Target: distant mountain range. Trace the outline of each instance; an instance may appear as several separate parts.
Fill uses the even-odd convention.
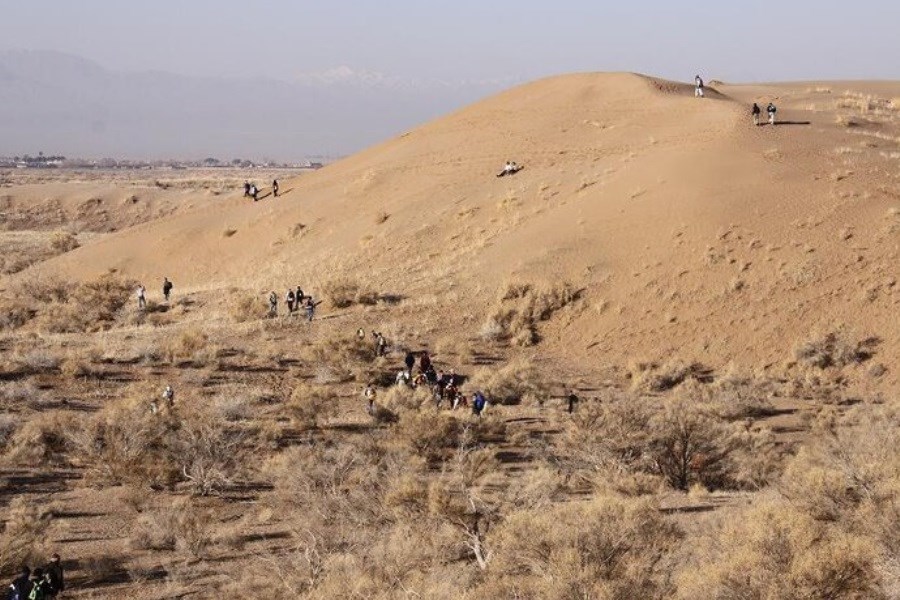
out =
[[[378,73],[357,71],[345,66],[320,73],[303,74],[289,82],[270,79],[231,79],[194,77],[162,72],[115,72],[80,57],[49,51],[12,51],[0,53],[0,155],[49,153],[83,157],[152,158],[198,158],[205,157],[298,160],[311,156],[347,154],[397,134],[430,119],[514,84],[514,80],[450,82],[431,79],[407,80]]]

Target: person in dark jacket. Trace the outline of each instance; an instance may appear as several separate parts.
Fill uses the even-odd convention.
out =
[[[752,112],[751,110],[754,125],[759,127],[760,122],[760,118],[761,110],[758,104],[754,103],[752,107]]]
[[[163,294],[166,302],[169,302],[170,296],[173,286],[172,282],[166,277],[164,277],[163,290]]]
[[[420,371],[423,373],[427,373],[431,368],[431,361],[428,352],[423,352],[420,357]]]
[[[49,584],[51,598],[57,597],[65,588],[64,572],[59,554],[53,554],[51,560],[45,568],[46,578]]]
[[[273,190],[273,197],[278,197],[279,187],[278,181],[277,180],[273,180],[272,186]]]
[[[8,600],[26,600],[30,591],[32,586],[30,582],[31,569],[27,566],[23,566],[18,577],[12,581],[8,589]]]
[[[405,363],[410,379],[412,376],[412,372],[415,365],[415,355],[411,352],[407,352],[405,359]]]
[[[579,399],[574,390],[573,389],[567,397],[568,409],[568,413],[570,414],[574,413],[576,405]]]

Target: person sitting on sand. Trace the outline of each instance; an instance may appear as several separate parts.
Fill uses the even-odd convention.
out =
[[[699,74],[695,76],[695,97],[704,98],[704,83],[702,79]]]
[[[775,116],[777,109],[774,104],[770,102],[767,107],[768,121],[770,125],[775,125]]]
[[[760,122],[760,118],[761,110],[758,104],[754,102],[753,106],[751,111],[754,125],[759,127]]]
[[[508,175],[510,176],[515,174],[523,168],[513,161],[507,161],[507,162],[502,171],[496,175],[499,177],[503,177]]]

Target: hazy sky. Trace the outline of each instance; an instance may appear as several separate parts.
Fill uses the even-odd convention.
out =
[[[75,53],[117,70],[161,70],[193,75],[291,78],[298,73],[322,71],[341,65],[408,78],[489,79],[508,76],[529,79],[544,75],[581,70],[628,70],[687,80],[699,71],[708,77],[742,81],[830,78],[900,78],[900,1],[793,0],[745,2],[734,0],[555,0],[317,0],[156,0],[149,2],[114,0],[0,0],[0,49],[46,49]]]

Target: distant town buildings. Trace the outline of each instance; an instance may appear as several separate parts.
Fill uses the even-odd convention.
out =
[[[0,157],[0,168],[37,169],[59,168],[82,169],[101,169],[105,170],[116,169],[128,170],[157,169],[179,170],[188,169],[251,169],[255,168],[313,170],[323,167],[326,161],[317,161],[307,160],[291,163],[271,161],[259,161],[237,158],[227,161],[211,157],[200,160],[163,160],[147,161],[109,158],[92,159],[69,158],[59,155],[45,155],[41,152],[36,156],[27,155],[8,157]]]

